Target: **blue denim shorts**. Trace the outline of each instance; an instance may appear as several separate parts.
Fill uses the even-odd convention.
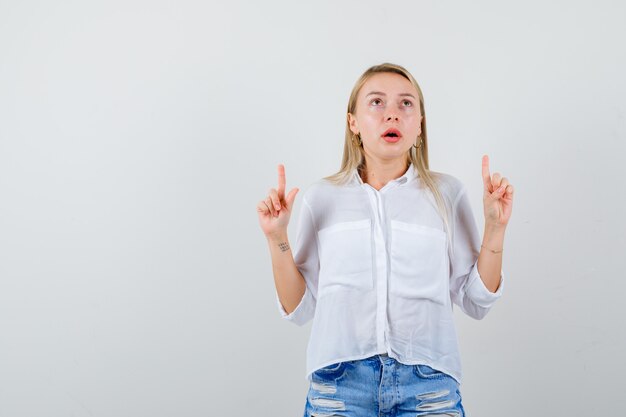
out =
[[[334,416],[357,417],[389,417],[444,416],[465,417],[458,382],[447,374],[422,364],[414,365],[405,365],[385,354],[378,354],[365,359],[341,362],[324,367],[312,373],[309,390],[307,394],[304,417],[327,417]]]

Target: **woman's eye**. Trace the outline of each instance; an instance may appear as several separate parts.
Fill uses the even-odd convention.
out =
[[[371,100],[371,102],[369,103],[376,105],[374,106],[378,106],[377,102],[378,103],[382,104],[382,100],[378,98]],[[410,107],[414,105],[413,104],[410,100],[404,100],[403,103],[406,107]]]

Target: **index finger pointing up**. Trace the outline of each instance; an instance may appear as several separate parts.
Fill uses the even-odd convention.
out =
[[[484,186],[486,191],[492,192],[491,176],[489,172],[489,160],[488,155],[483,155],[482,160],[482,174]]]
[[[278,166],[278,186],[277,191],[279,198],[279,199],[283,200],[284,199],[284,195],[286,184],[285,172],[284,165],[280,164]]]

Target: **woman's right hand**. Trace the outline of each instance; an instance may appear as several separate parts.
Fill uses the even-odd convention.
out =
[[[278,189],[271,188],[268,193],[267,197],[259,202],[257,209],[260,225],[267,238],[276,237],[286,235],[290,216],[296,194],[300,190],[294,187],[285,198],[285,188],[286,182],[284,165],[278,164]]]

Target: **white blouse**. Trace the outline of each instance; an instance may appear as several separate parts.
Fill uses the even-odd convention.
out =
[[[384,352],[405,365],[424,364],[448,374],[461,383],[462,373],[455,326],[452,313],[453,303],[458,305],[464,313],[476,319],[482,319],[502,294],[503,286],[502,270],[498,289],[494,294],[486,288],[478,273],[477,262],[480,246],[480,238],[465,186],[453,175],[431,171],[432,175],[440,180],[439,188],[448,206],[453,208],[450,221],[452,252],[432,193],[422,182],[416,170],[411,163],[406,173],[378,190],[363,182],[355,169],[350,184],[338,187],[323,179],[310,185],[303,194],[296,239],[292,247],[296,266],[305,279],[306,289],[302,299],[294,311],[287,315],[276,293],[277,304],[282,317],[300,326],[313,319],[308,347],[305,378],[309,380],[315,370],[338,362],[361,359]]]

